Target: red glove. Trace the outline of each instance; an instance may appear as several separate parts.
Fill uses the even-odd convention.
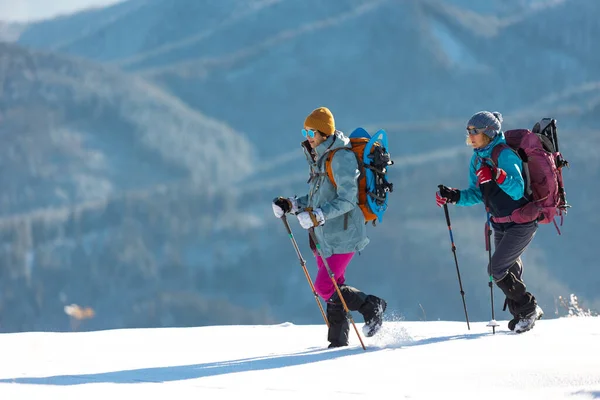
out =
[[[442,185],[440,188],[440,191],[436,192],[436,203],[438,207],[442,207],[444,204],[449,203],[454,204],[458,202],[460,198],[460,191],[457,189],[450,188]]]
[[[448,199],[444,197],[441,196],[440,192],[436,192],[436,203],[438,207],[441,207],[448,202]]]
[[[501,184],[506,180],[507,174],[503,169],[497,168],[496,168],[494,172],[495,172],[495,178],[497,183],[500,184]]]
[[[481,185],[489,182],[493,179],[495,179],[496,183],[501,184],[504,182],[507,176],[506,172],[502,169],[498,168],[493,168],[493,169],[486,165],[484,165],[478,169],[476,173],[478,180],[478,184]]]
[[[478,184],[481,185],[490,182],[492,179],[492,170],[489,166],[485,165],[483,165],[477,170],[476,175],[478,180]]]

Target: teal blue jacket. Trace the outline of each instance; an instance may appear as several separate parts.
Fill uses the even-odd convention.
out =
[[[456,205],[463,206],[470,206],[483,202],[483,196],[478,184],[476,173],[481,166],[482,159],[486,159],[491,160],[493,147],[506,142],[504,134],[501,131],[492,141],[489,145],[482,149],[475,149],[470,163],[469,178],[469,188],[460,191],[460,198]],[[524,194],[525,185],[522,173],[522,161],[515,152],[507,150],[502,150],[498,158],[498,167],[504,170],[507,174],[505,181],[497,186],[503,191],[513,200],[517,201],[523,198]]]
[[[351,150],[350,141],[341,131],[337,131],[316,148],[310,151],[303,145],[305,155],[308,161],[311,178],[309,182],[309,193],[298,198],[298,207],[300,212],[307,207],[320,208],[324,214],[325,224],[313,229],[325,257],[333,255],[360,251],[366,247],[369,242],[366,232],[366,226],[363,214],[358,204],[358,186],[357,179],[359,175],[358,165],[355,154]],[[350,150],[338,150],[334,153],[331,163],[334,178],[337,188],[330,182],[325,169],[325,162],[328,152],[340,148],[346,148]]]

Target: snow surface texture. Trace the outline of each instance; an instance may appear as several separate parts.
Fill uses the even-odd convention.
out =
[[[289,323],[266,326],[218,326],[191,328],[138,329],[64,333],[29,332],[0,335],[0,400],[27,399],[210,399],[233,398],[282,399],[503,399],[600,399],[600,317],[540,320],[532,331],[519,335],[508,331],[504,320],[494,336],[484,322],[471,323],[470,332],[465,322],[428,321],[422,322],[386,321],[382,330],[374,338],[364,338],[367,350],[362,349],[352,328],[350,347],[327,350],[325,325],[296,325]]]

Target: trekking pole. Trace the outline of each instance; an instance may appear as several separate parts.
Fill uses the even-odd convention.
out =
[[[470,330],[470,327],[467,310],[465,298],[465,293],[463,289],[462,284],[457,258],[456,251],[456,247],[454,242],[448,208],[447,204],[443,205],[451,242],[451,247],[454,257],[458,279],[464,309],[468,330]],[[441,189],[443,185],[437,185]]]
[[[492,327],[493,331],[493,334],[495,334],[495,328],[499,325],[495,319],[494,303],[493,286],[493,276],[491,268],[492,255],[491,252],[491,237],[492,231],[490,225],[490,214],[489,214],[485,225],[486,227],[486,250],[488,251],[489,265],[488,263],[489,273],[489,280],[488,284],[490,289],[491,309],[492,320],[485,326]]]
[[[310,228],[309,233],[314,243],[318,253],[322,260],[325,266],[333,284],[338,295],[341,301],[347,317],[350,321],[357,335],[363,350],[366,350],[364,343],[346,303],[344,298],[337,284],[335,277],[330,268],[327,261],[322,252],[319,242],[318,242],[314,233],[314,228]]]
[[[281,218],[291,240],[296,252],[303,270],[314,296],[327,327],[329,327],[329,323],[326,316],[325,312],[317,294],[314,286],[308,271],[306,267],[306,263],[301,254],[299,248],[290,228],[289,224],[285,215]]]

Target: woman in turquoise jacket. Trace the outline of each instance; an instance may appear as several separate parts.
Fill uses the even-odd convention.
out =
[[[521,256],[535,235],[538,225],[537,221],[520,224],[513,222],[495,222],[496,217],[500,221],[528,202],[524,194],[525,184],[522,172],[522,161],[516,153],[508,148],[503,148],[498,155],[497,166],[492,160],[492,151],[497,146],[502,146],[507,142],[501,129],[502,115],[496,112],[481,111],[472,116],[467,125],[467,143],[473,147],[474,153],[470,162],[469,178],[470,182],[469,189],[459,190],[443,186],[436,194],[436,202],[440,207],[447,203],[455,204],[459,206],[470,206],[483,203],[490,215],[491,224],[494,230],[495,251],[488,269],[489,273],[506,296],[506,304],[514,318],[509,323],[509,329],[519,333],[532,329],[536,321],[542,317],[543,311],[537,304],[535,297],[527,290],[522,278],[523,267]]]
[[[357,181],[359,174],[357,159],[351,148],[350,140],[341,132],[335,129],[335,121],[329,109],[322,107],[316,109],[305,119],[303,133],[306,139],[302,144],[309,167],[310,174],[308,194],[300,197],[278,197],[273,202],[273,210],[275,215],[280,218],[286,213],[296,214],[300,225],[305,229],[313,228],[316,238],[350,311],[358,311],[363,315],[365,323],[363,330],[366,336],[372,336],[380,329],[387,302],[377,296],[368,295],[357,289],[345,284],[345,270],[354,254],[364,249],[369,242],[366,233],[366,226],[363,214],[358,205],[358,185]],[[328,333],[329,347],[348,346],[349,325],[342,304],[321,258],[317,253],[311,239],[311,247],[316,258],[318,270],[314,285],[317,292],[327,303],[327,316],[330,327]],[[325,169],[325,160],[330,151],[334,151],[331,167],[336,186],[330,181]]]

